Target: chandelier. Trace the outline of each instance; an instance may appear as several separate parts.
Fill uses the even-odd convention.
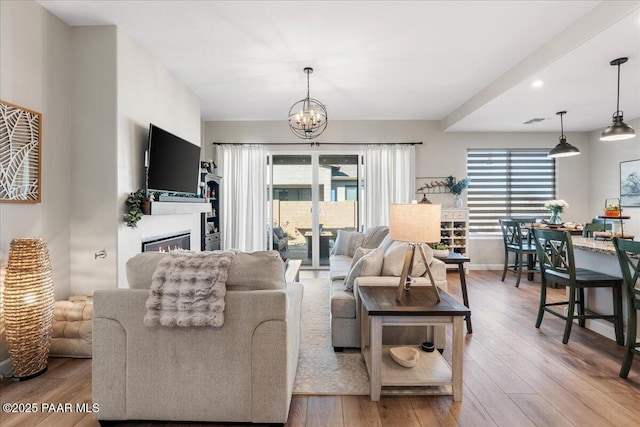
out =
[[[316,137],[323,133],[327,125],[327,111],[325,106],[316,99],[310,98],[309,93],[309,75],[314,71],[309,66],[303,69],[307,76],[307,97],[293,104],[289,111],[288,121],[291,130],[297,137],[308,140]]]

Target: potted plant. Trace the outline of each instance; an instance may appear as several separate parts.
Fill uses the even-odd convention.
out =
[[[433,256],[437,258],[446,258],[449,254],[449,250],[447,245],[441,242],[437,242],[437,243],[430,244],[431,247],[433,251]]]
[[[124,216],[124,220],[129,227],[136,228],[137,226],[137,222],[143,217],[142,204],[146,198],[146,194],[145,190],[139,189],[128,196],[126,200],[127,212]]]
[[[619,203],[610,203],[606,205],[604,212],[604,216],[611,217],[620,217],[621,213],[621,207]]]

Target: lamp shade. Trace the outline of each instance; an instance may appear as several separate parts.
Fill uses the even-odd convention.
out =
[[[9,253],[4,286],[3,297],[5,324],[5,334],[15,378],[19,380],[34,377],[46,371],[51,336],[54,311],[54,299],[52,275],[47,247],[43,238],[23,238],[12,240]]]
[[[391,204],[390,209],[390,236],[392,240],[416,243],[432,243],[440,241],[441,204]]]
[[[566,139],[561,139],[559,143],[553,149],[549,151],[547,157],[557,158],[562,157],[567,157],[581,154],[578,148],[566,142]]]
[[[620,115],[614,118],[613,124],[608,127],[602,132],[600,140],[603,141],[616,141],[628,139],[635,137],[635,130],[630,126],[623,122],[623,117],[621,113]]]

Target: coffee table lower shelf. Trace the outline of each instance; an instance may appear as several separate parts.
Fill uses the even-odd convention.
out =
[[[391,357],[389,353],[390,348],[397,347],[384,345],[382,349],[382,356],[380,377],[382,386],[381,395],[400,395],[404,394],[417,395],[452,395],[452,372],[450,366],[438,351],[430,352],[423,352],[419,346],[402,346],[415,348],[420,352],[420,356],[415,367],[409,368],[398,365]],[[362,353],[370,376],[371,354],[369,350]]]

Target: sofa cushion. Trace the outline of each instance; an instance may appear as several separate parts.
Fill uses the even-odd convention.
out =
[[[378,247],[380,247],[385,253],[394,242],[391,238],[390,234],[387,234],[382,241]]]
[[[351,260],[351,265],[350,263],[349,272],[359,260],[361,258],[365,255],[374,250],[375,249],[368,249],[360,247],[358,247],[355,251],[355,252]]]
[[[361,246],[365,248],[377,248],[385,237],[389,232],[389,226],[377,226],[375,227],[371,227],[366,230],[364,234],[364,238],[362,242]]]
[[[235,256],[228,273],[226,288],[232,290],[254,290],[285,289],[284,264],[277,251],[259,251],[252,253],[246,253],[238,252]],[[145,252],[136,255],[127,261],[126,266],[128,284],[131,289],[148,289],[151,284],[153,274],[159,262],[167,253],[157,252]]]
[[[344,282],[345,291],[353,291],[353,286],[356,278],[362,276],[376,276],[380,275],[383,262],[384,254],[380,248],[376,248],[361,257],[350,270]]]
[[[134,289],[148,289],[151,285],[153,274],[159,262],[166,254],[161,252],[145,252],[137,254],[126,262],[126,274],[129,288]]]
[[[331,313],[332,317],[343,318],[356,318],[356,309],[353,291],[349,291],[345,290],[344,283],[342,280],[334,280],[330,282],[332,287],[331,292]]]
[[[346,255],[332,255],[330,258],[330,280],[334,280],[345,279],[350,270],[352,262],[352,258]]]
[[[285,280],[285,265],[277,251],[258,251],[251,253],[246,253],[240,252],[236,254],[229,269],[226,284],[227,290],[261,290],[284,289],[286,285]]]
[[[354,232],[353,233],[350,238],[349,241],[347,249],[347,255],[353,257],[355,253],[356,249],[360,248],[364,238],[364,233]]]
[[[384,276],[401,276],[406,254],[409,244],[405,242],[394,242],[385,253],[381,274]],[[424,275],[426,272],[426,267],[419,253],[416,253],[413,259],[412,276],[417,277]],[[433,258],[433,253],[431,248],[425,244],[420,244],[424,251],[427,263],[430,264]]]
[[[331,254],[334,255],[348,255],[348,248],[350,241],[351,237],[354,232],[342,230],[338,230],[336,238]]]

